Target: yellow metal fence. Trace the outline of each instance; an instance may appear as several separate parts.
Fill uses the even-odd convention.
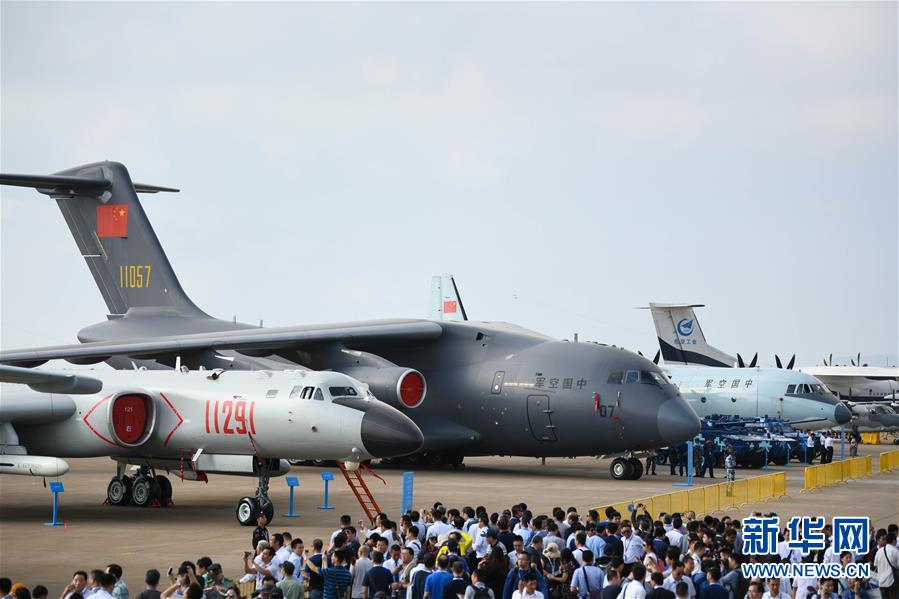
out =
[[[872,475],[873,456],[865,456],[828,463],[816,466],[810,466],[805,469],[803,492],[866,476]]]
[[[886,472],[899,467],[899,449],[882,453],[879,456],[879,472]]]
[[[596,509],[603,515],[606,508],[611,506],[625,518],[629,517],[628,505],[644,504],[651,514],[657,515],[661,512],[671,513],[693,511],[698,515],[738,508],[744,505],[786,496],[786,473],[780,472],[735,481],[703,486],[670,493],[604,505]]]

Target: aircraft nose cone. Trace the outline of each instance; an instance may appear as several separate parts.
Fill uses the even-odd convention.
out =
[[[394,457],[410,454],[419,450],[423,444],[423,436],[420,430],[412,420],[397,410],[383,406],[378,406],[373,409],[369,409],[363,417],[361,425],[361,440],[368,453],[374,457]]]
[[[843,425],[851,421],[852,415],[851,411],[842,403],[836,405],[834,413],[834,418],[837,424]]]
[[[701,430],[701,423],[697,415],[680,395],[665,401],[659,409],[657,420],[659,433],[662,439],[671,446],[676,445],[689,440],[696,436]]]

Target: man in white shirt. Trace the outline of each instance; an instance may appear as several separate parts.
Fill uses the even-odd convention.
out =
[[[642,560],[643,556],[643,540],[634,535],[632,527],[628,523],[621,526],[621,539],[623,546],[623,560],[625,564],[633,564]]]
[[[519,583],[519,588],[512,593],[512,599],[544,599],[543,594],[537,590],[537,578],[535,574],[531,572],[524,575]]]
[[[789,542],[791,538],[789,529],[784,529],[783,536],[783,541],[779,542],[777,546],[777,552],[779,557],[783,560],[789,559],[789,562],[793,564],[798,564],[802,562],[802,553],[797,549],[791,549],[789,546]]]
[[[90,596],[96,599],[114,599],[112,592],[116,583],[115,575],[103,572],[99,577],[100,588]]]
[[[279,566],[286,561],[289,561],[288,558],[291,552],[290,548],[285,546],[283,533],[275,533],[272,537],[272,546],[275,551],[275,555],[279,560]]]
[[[877,544],[878,548],[875,554],[874,563],[877,578],[882,599],[897,599],[899,595],[899,582],[895,577],[895,570],[899,570],[899,551],[896,547],[896,534],[892,533],[885,535],[881,532],[877,537]]]
[[[622,584],[622,589],[617,599],[645,599],[646,593],[644,580],[646,575],[646,567],[641,563],[637,563],[632,567],[630,576]]]
[[[681,517],[677,517],[672,520],[672,528],[666,532],[666,536],[671,547],[678,547],[680,546],[683,535],[680,529],[683,525]]]
[[[280,567],[281,562],[275,555],[272,547],[268,546],[263,548],[261,553],[250,560],[251,555],[247,553],[244,554],[245,561],[244,562],[245,573],[255,575],[256,583],[256,590],[262,590],[264,576],[271,575],[277,581],[281,579],[282,575]]]
[[[791,599],[791,595],[786,593],[781,590],[781,582],[780,578],[773,577],[775,578],[769,578],[767,582],[767,591],[763,594],[762,599]]]
[[[684,567],[683,563],[679,561],[675,561],[672,565],[670,574],[665,579],[663,583],[663,587],[675,594],[677,583],[684,582],[687,584],[689,591],[689,599],[694,599],[696,596],[696,590],[690,577],[684,576]]]
[[[291,552],[288,556],[287,560],[294,565],[294,578],[299,579],[303,577],[303,570],[305,565],[304,546],[302,539],[298,538],[291,541]]]

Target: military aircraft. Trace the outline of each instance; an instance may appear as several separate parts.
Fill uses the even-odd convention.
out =
[[[655,448],[685,441],[699,432],[700,421],[674,387],[664,381],[625,387],[608,382],[611,372],[630,370],[645,372],[648,381],[661,370],[647,359],[614,347],[561,341],[512,324],[497,322],[434,322],[422,319],[384,320],[269,328],[216,319],[201,311],[184,293],[136,195],[173,189],[133,183],[126,168],[118,162],[100,162],[70,169],[54,175],[0,175],[0,184],[32,187],[56,200],[109,309],[108,320],[79,331],[80,344],[1,352],[0,362],[31,367],[55,358],[80,363],[105,361],[116,368],[129,368],[132,360],[149,367],[172,367],[177,358],[190,367],[238,369],[303,367],[343,372],[369,385],[377,398],[405,411],[420,404],[426,393],[430,400],[408,413],[424,434],[424,446],[416,459],[437,464],[460,463],[466,455],[568,456],[593,455]],[[636,474],[635,459],[629,460],[631,474]]]
[[[862,432],[894,432],[899,431],[899,416],[893,406],[884,402],[846,402],[852,414],[851,427],[853,431]]]
[[[745,417],[769,416],[792,421],[793,427],[812,430],[848,424],[852,416],[850,410],[819,380],[809,374],[788,369],[756,367],[757,356],[747,365],[708,345],[693,309],[697,304],[667,304],[651,303],[647,307],[651,312],[668,375],[700,417],[718,414]]]
[[[829,428],[850,422],[851,415],[848,409],[814,377],[798,372],[771,368],[669,367],[667,361],[665,374],[700,417],[716,415],[729,415],[743,417],[769,416],[792,421],[794,427],[807,429]],[[449,273],[432,277],[429,314],[432,319],[465,321],[467,317],[454,279]],[[636,370],[621,370],[610,374],[609,382],[625,385],[641,383],[645,374]],[[667,322],[670,317],[658,318],[655,308],[653,312],[660,339],[659,322]],[[658,363],[658,353],[654,361]]]
[[[271,520],[275,511],[267,493],[270,477],[285,474],[291,467],[283,458],[299,459],[321,457],[344,461],[351,470],[364,459],[398,456],[417,451],[422,446],[422,433],[406,415],[374,398],[367,386],[342,373],[301,370],[244,372],[168,370],[49,371],[0,365],[3,400],[0,407],[0,473],[57,477],[69,470],[62,458],[110,456],[118,467],[106,490],[109,504],[147,506],[155,501],[166,506],[172,495],[172,483],[160,471],[175,472],[185,480],[206,480],[209,473],[257,477],[256,496],[240,498],[235,516],[242,525],[254,524],[260,511]],[[138,466],[134,477],[124,474],[127,465]]]
[[[693,309],[703,305],[695,304],[650,304],[662,353],[666,363],[673,363],[729,367],[746,365],[739,353],[736,358],[708,344]],[[899,367],[872,367],[861,363],[861,354],[850,366],[833,365],[833,355],[820,366],[801,366],[794,369],[815,377],[843,400],[852,401],[867,401],[887,400],[899,391]],[[795,365],[795,355],[786,363],[786,370],[793,370]],[[777,367],[782,368],[783,364],[779,356],[774,356]],[[754,367],[758,357],[757,353],[749,366]]]

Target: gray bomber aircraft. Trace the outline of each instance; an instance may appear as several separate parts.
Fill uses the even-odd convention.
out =
[[[68,464],[60,458],[110,456],[118,465],[106,491],[110,505],[167,505],[173,492],[170,480],[161,472],[176,472],[184,480],[207,480],[208,473],[256,477],[258,481],[255,496],[240,499],[235,510],[238,521],[244,525],[254,524],[260,512],[272,520],[275,509],[268,496],[269,478],[290,471],[289,459],[329,458],[343,461],[347,469],[354,471],[365,458],[399,456],[419,450],[423,434],[407,416],[373,397],[366,385],[342,373],[301,370],[252,372],[167,370],[50,371],[0,365],[2,401],[0,405],[0,473],[57,477],[68,471]],[[128,464],[138,467],[133,475],[125,474]]]
[[[611,465],[621,471],[623,461],[633,479],[640,476],[633,453],[684,442],[699,432],[700,422],[691,408],[652,362],[623,349],[589,343],[567,342],[503,322],[435,322],[421,319],[365,321],[332,324],[266,328],[213,318],[199,309],[183,291],[136,195],[176,189],[133,183],[125,166],[116,162],[102,162],[77,167],[49,176],[0,174],[1,184],[31,187],[56,200],[109,309],[108,320],[80,330],[78,344],[1,352],[0,362],[31,367],[55,358],[83,364],[105,361],[116,368],[132,368],[135,361],[150,368],[172,367],[178,360],[191,368],[266,369],[305,367],[343,372],[369,385],[377,398],[407,412],[424,434],[424,445],[416,459],[432,463],[461,463],[465,456],[510,455],[542,457],[625,454]],[[608,383],[611,373],[624,370],[646,371],[646,384],[625,387]]]

